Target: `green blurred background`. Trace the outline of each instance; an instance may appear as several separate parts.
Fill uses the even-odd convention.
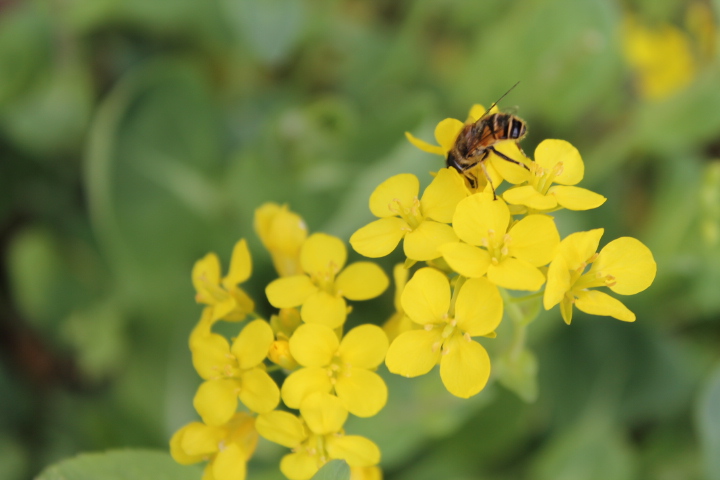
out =
[[[529,133],[522,146],[529,155],[543,138],[562,138],[578,147],[587,165],[583,185],[609,198],[597,211],[558,213],[561,234],[604,226],[604,243],[619,236],[635,236],[652,248],[658,263],[657,281],[646,292],[624,299],[639,319],[633,324],[577,313],[572,326],[564,325],[557,310],[544,313],[530,327],[529,347],[538,358],[537,385],[531,367],[513,372],[468,402],[450,397],[434,374],[414,381],[389,377],[391,401],[379,417],[350,423],[348,431],[365,434],[382,446],[386,479],[718,480],[720,473],[720,73],[715,27],[720,1],[498,0],[381,0],[1,0],[0,11],[0,479],[29,479],[47,465],[82,452],[128,447],[166,449],[171,433],[196,417],[191,400],[199,381],[190,361],[186,337],[200,314],[189,279],[193,261],[212,250],[227,262],[234,241],[246,236],[253,252],[254,276],[245,286],[265,316],[272,312],[262,291],[275,274],[252,229],[252,212],[264,201],[287,203],[305,218],[312,231],[325,231],[345,238],[371,219],[366,197],[381,180],[400,172],[418,173],[425,184],[443,160],[412,148],[403,137],[404,130],[431,141],[433,125],[446,116],[464,119],[472,103],[490,104],[518,80],[520,84],[500,104],[528,121]],[[250,479],[280,479],[277,462],[282,450],[263,441],[250,467]],[[392,311],[392,291],[378,300],[356,305],[354,321],[382,323]],[[398,256],[381,261],[388,272]]]

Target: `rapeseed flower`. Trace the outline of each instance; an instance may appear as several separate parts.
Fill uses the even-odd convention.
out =
[[[259,434],[272,442],[291,448],[293,452],[284,456],[280,463],[280,469],[285,476],[291,480],[308,480],[327,462],[334,459],[341,459],[346,461],[350,467],[370,467],[378,464],[380,460],[380,451],[376,444],[364,437],[355,435],[345,435],[343,429],[348,413],[339,398],[327,393],[316,392],[307,396],[299,408],[301,417],[282,411],[275,411],[260,415],[256,424]]]
[[[508,206],[500,199],[493,200],[491,194],[477,193],[463,200],[458,204],[453,220],[453,228],[462,242],[449,243],[441,246],[440,251],[450,267],[462,276],[473,278],[485,276],[494,284],[508,289],[533,291],[539,289],[545,281],[545,277],[538,267],[548,264],[553,258],[560,238],[552,217],[538,214],[529,215],[513,224]]]
[[[301,274],[301,268],[299,258],[300,250],[308,235],[308,230],[303,218],[288,209],[286,205],[281,206],[274,203],[265,203],[255,211],[254,222],[254,228],[264,246],[271,255],[275,269],[281,277]]]
[[[584,175],[584,165],[578,150],[569,143],[563,140],[548,139],[541,142],[535,150],[535,161],[527,164],[531,174],[526,185],[519,185],[506,190],[502,196],[508,204],[527,206],[530,213],[556,210],[562,207],[572,210],[585,210],[596,208],[604,203],[606,198],[594,192],[574,186],[581,181]]]
[[[348,309],[346,300],[367,300],[378,296],[384,292],[390,282],[387,276],[376,264],[369,262],[355,262],[344,269],[347,257],[347,251],[345,245],[339,238],[321,233],[315,233],[306,240],[300,251],[300,262],[302,273],[276,279],[266,287],[266,294],[269,301],[276,308],[289,308],[301,306],[300,312],[303,321],[309,323],[318,323],[334,328],[341,326],[347,317]]]
[[[571,234],[561,242],[556,256],[551,263],[548,270],[548,280],[544,294],[544,308],[548,310],[559,303],[562,317],[567,324],[571,323],[573,306],[586,313],[596,315],[611,316],[620,320],[631,322],[637,318],[622,302],[607,294],[593,289],[599,287],[607,287],[614,292],[623,295],[632,295],[640,292],[649,287],[655,278],[657,266],[649,249],[638,240],[630,237],[624,237],[611,241],[596,254],[603,228]]]
[[[203,479],[220,480],[244,480],[246,476],[246,464],[253,454],[257,444],[258,434],[255,428],[255,419],[249,415],[241,412],[236,414],[225,424],[217,426],[209,426],[199,422],[193,422],[183,427],[174,434],[170,441],[170,451],[174,460],[180,464],[187,465],[207,460]]]
[[[250,254],[245,240],[242,239],[235,244],[232,255],[228,274],[221,279],[221,269],[219,259],[215,253],[210,253],[195,263],[192,272],[192,281],[196,291],[196,301],[213,307],[212,320],[215,321],[221,319],[232,321],[239,321],[244,319],[248,314],[254,310],[254,304],[251,298],[237,285],[244,282],[250,277],[252,268]]]
[[[289,346],[292,356],[303,368],[294,372],[285,379],[282,388],[282,399],[289,408],[299,408],[305,398],[310,394],[317,391],[335,393],[349,412],[360,417],[373,416],[381,410],[387,401],[387,387],[381,377],[373,371],[383,360],[388,347],[387,336],[380,327],[369,324],[358,326],[351,330],[340,340],[332,329],[324,325],[316,324],[304,324],[298,328],[290,339]]]
[[[433,268],[421,268],[408,282],[402,294],[402,302],[404,310],[411,320],[424,328],[403,332],[391,343],[386,356],[386,365],[391,372],[408,377],[414,377],[428,373],[436,364],[440,363],[440,375],[443,383],[450,393],[459,397],[467,398],[480,392],[484,387],[490,375],[490,359],[484,347],[471,338],[478,336],[491,336],[502,319],[503,303],[498,289],[485,278],[470,279],[466,281],[459,276],[454,289],[459,290],[451,299],[450,283],[445,275]]]
[[[265,320],[256,320],[246,325],[230,346],[227,340],[219,334],[196,335],[191,343],[194,366],[204,381],[197,390],[193,403],[205,424],[213,426],[223,425],[233,416],[237,408],[238,399],[250,410],[260,413],[271,411],[278,405],[280,396],[278,387],[265,370],[263,363],[274,340],[272,329]]]
[[[386,256],[394,250],[400,241],[404,239],[403,248],[407,258],[418,261],[432,260],[441,256],[436,247],[448,242],[456,241],[457,237],[449,225],[457,203],[468,195],[463,179],[454,169],[446,168],[440,170],[419,200],[419,181],[414,174],[401,174],[393,176],[378,186],[370,196],[369,206],[372,213],[379,219],[356,231],[350,238],[350,243],[357,252],[367,257],[374,258]]]

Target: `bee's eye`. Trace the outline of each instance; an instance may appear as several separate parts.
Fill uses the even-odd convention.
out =
[[[514,119],[512,121],[510,138],[518,138],[521,136],[523,129],[523,123]]]

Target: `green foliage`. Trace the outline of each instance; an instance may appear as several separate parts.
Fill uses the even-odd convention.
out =
[[[166,450],[171,433],[196,417],[190,402],[198,383],[187,348],[187,336],[199,314],[189,279],[193,262],[209,251],[219,252],[225,265],[233,242],[246,236],[253,254],[253,278],[246,284],[262,315],[270,315],[263,288],[275,275],[252,230],[252,212],[264,201],[287,203],[304,217],[311,229],[346,237],[373,218],[367,207],[368,194],[384,179],[401,171],[423,176],[443,165],[441,159],[418,151],[404,140],[405,130],[430,141],[435,123],[446,117],[464,118],[471,103],[490,104],[519,79],[520,85],[500,104],[527,120],[530,135],[521,144],[529,155],[543,138],[565,138],[579,149],[587,168],[583,185],[608,197],[608,204],[581,217],[565,211],[557,215],[561,232],[604,227],[608,238],[634,235],[653,249],[659,274],[652,288],[627,300],[639,318],[634,325],[579,314],[568,327],[555,309],[527,325],[507,315],[497,339],[482,339],[488,349],[525,334],[528,347],[496,362],[489,389],[466,402],[447,395],[435,375],[411,380],[385,375],[391,391],[388,406],[375,418],[348,423],[348,432],[365,435],[380,445],[387,479],[633,479],[718,479],[720,442],[718,354],[720,343],[720,253],[718,199],[720,144],[720,76],[716,36],[707,54],[685,23],[686,2],[537,0],[468,2],[463,1],[247,0],[75,0],[64,2],[28,0],[0,2],[0,303],[0,472],[9,480],[28,478],[53,463],[38,479],[200,478],[200,469],[175,465],[167,454],[133,451],[75,455],[116,448],[147,447]],[[693,83],[663,99],[647,100],[634,88],[637,74],[623,58],[622,25],[628,9],[649,22],[668,22],[689,31],[698,68]],[[276,462],[282,453],[261,440],[248,477],[280,478]],[[353,311],[359,321],[382,323],[393,307],[390,293]],[[347,465],[331,463],[317,478],[347,478]],[[717,19],[719,1],[707,3]],[[390,272],[394,257],[382,264]]]
[[[313,476],[311,480],[350,480],[350,469],[346,462],[341,460],[334,460],[329,462],[324,466]]]

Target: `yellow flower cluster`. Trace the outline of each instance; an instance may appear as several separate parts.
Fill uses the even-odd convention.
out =
[[[415,272],[400,293],[400,305],[386,326],[393,339],[386,357],[386,364],[390,372],[410,377],[426,374],[439,363],[441,378],[448,392],[466,399],[482,390],[490,377],[490,357],[475,337],[493,337],[502,319],[506,298],[514,301],[505,290],[535,292],[529,298],[542,295],[546,310],[560,303],[563,320],[570,324],[573,306],[587,313],[610,316],[632,322],[636,317],[617,299],[594,288],[606,286],[622,296],[637,293],[648,287],[655,277],[656,267],[650,250],[637,240],[628,237],[614,240],[596,254],[603,229],[575,233],[561,240],[553,217],[547,214],[562,208],[579,211],[598,207],[605,202],[604,196],[576,186],[584,177],[584,166],[578,150],[563,140],[545,140],[536,147],[534,160],[526,157],[514,142],[500,142],[495,147],[505,155],[520,163],[525,169],[492,153],[485,161],[483,174],[476,176],[487,181],[475,188],[455,168],[440,169],[420,197],[419,181],[414,175],[402,174],[391,177],[376,188],[370,197],[369,208],[378,219],[355,232],[349,240],[353,248],[362,255],[375,258],[390,254],[402,239],[407,267],[421,261],[429,265]],[[457,119],[445,119],[437,125],[435,135],[438,145],[433,145],[406,134],[411,143],[425,151],[447,157],[464,125]],[[485,110],[476,104],[470,111],[468,122],[476,122]],[[498,197],[495,192],[504,179],[511,185]]]
[[[355,478],[379,478],[380,450],[367,438],[345,434],[343,427],[349,413],[363,418],[377,414],[386,403],[388,393],[384,380],[373,371],[384,361],[389,342],[386,333],[376,325],[362,325],[344,333],[343,325],[350,310],[347,302],[375,298],[386,290],[389,282],[385,273],[372,262],[357,262],[345,267],[347,251],[341,239],[321,233],[309,235],[301,217],[282,206],[267,203],[256,211],[255,228],[263,244],[269,252],[280,277],[265,288],[269,302],[279,310],[268,322],[254,313],[254,302],[239,285],[251,276],[251,257],[245,239],[234,246],[228,274],[222,278],[218,256],[211,252],[196,263],[191,274],[197,301],[206,305],[189,342],[194,367],[203,380],[192,402],[202,421],[188,424],[175,433],[170,443],[173,458],[184,465],[207,460],[203,480],[243,480],[246,475],[246,463],[254,452],[259,436],[292,449],[281,461],[280,470],[291,480],[308,480],[330,459],[344,459],[350,466]],[[242,329],[232,341],[213,331],[213,325],[220,320],[234,322],[243,321]],[[281,399],[285,407],[299,411],[299,415],[277,409]]]
[[[419,178],[410,174],[395,175],[378,186],[370,197],[369,208],[378,219],[356,231],[349,240],[356,252],[371,258],[387,256],[402,242],[406,261],[394,267],[395,311],[382,328],[371,323],[345,329],[351,302],[376,298],[386,290],[390,280],[380,267],[366,260],[347,264],[347,248],[341,239],[322,233],[310,234],[302,218],[284,206],[265,204],[256,211],[255,228],[279,275],[264,288],[268,301],[277,311],[267,321],[255,312],[255,302],[239,285],[251,278],[251,256],[245,239],[235,244],[227,275],[222,276],[220,260],[213,252],[198,261],[191,272],[197,302],[206,305],[189,341],[193,364],[202,381],[192,402],[201,419],[179,429],[170,441],[172,457],[183,465],[207,460],[203,480],[242,480],[260,437],[293,450],[281,459],[280,470],[290,480],[309,480],[328,460],[343,459],[351,468],[353,480],[382,478],[378,445],[364,437],[344,433],[347,416],[373,417],[387,404],[388,387],[375,370],[384,362],[390,372],[410,378],[428,373],[438,364],[441,380],[449,392],[464,399],[481,392],[491,377],[491,357],[481,343],[494,337],[506,311],[511,318],[519,301],[541,300],[546,310],[558,305],[564,322],[570,324],[574,306],[583,312],[632,322],[636,316],[616,298],[596,289],[603,286],[620,295],[631,295],[648,288],[657,270],[651,251],[636,239],[625,237],[611,241],[598,251],[603,229],[574,233],[561,240],[552,212],[563,208],[578,211],[600,207],[606,198],[578,186],[585,169],[578,150],[563,140],[545,140],[538,145],[533,159],[527,158],[514,142],[499,142],[494,148],[518,164],[491,152],[471,182],[454,168],[441,168],[421,195]],[[406,135],[420,149],[447,157],[464,123],[448,118],[436,127],[437,146]],[[229,339],[213,330],[218,321],[242,322],[237,336]],[[485,110],[477,104],[470,112],[469,121],[476,121]],[[525,328],[532,318],[513,322],[516,328]],[[531,292],[523,297],[510,295],[509,291]],[[512,350],[527,353],[522,344],[515,344]],[[505,180],[510,186],[501,193],[498,188]]]

